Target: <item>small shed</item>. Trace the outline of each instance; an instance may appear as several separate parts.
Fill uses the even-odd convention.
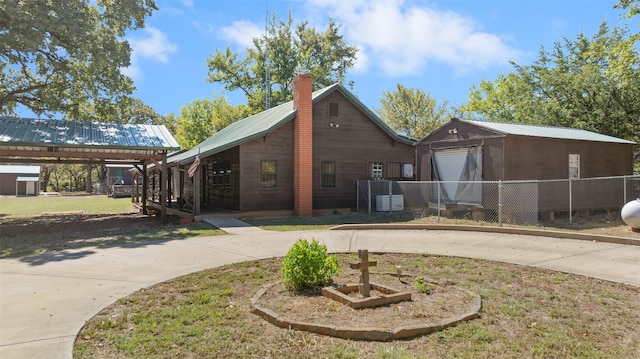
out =
[[[39,184],[40,166],[20,165],[0,165],[0,195],[31,196],[37,196],[39,193]]]
[[[452,118],[449,122],[416,143],[416,169],[417,179],[421,181],[494,181],[560,180],[580,179],[615,176],[633,175],[633,164],[634,142],[579,129],[534,125],[465,120]],[[566,205],[554,202],[558,195],[552,190],[546,191],[540,188],[539,203],[541,210],[555,210]],[[584,201],[575,207],[591,208],[601,198],[608,197],[603,193],[581,193],[579,188],[575,192],[575,197]],[[467,190],[465,197],[470,204],[482,204],[483,194],[483,186],[459,186]],[[452,182],[449,186],[458,186]]]

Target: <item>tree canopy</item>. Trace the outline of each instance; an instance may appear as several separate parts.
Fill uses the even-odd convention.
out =
[[[334,21],[330,19],[327,29],[321,33],[310,27],[306,21],[299,24],[293,29],[293,19],[290,13],[287,20],[281,20],[275,13],[270,22],[268,36],[253,39],[253,47],[246,48],[246,56],[242,58],[228,47],[224,51],[218,50],[208,58],[208,82],[213,83],[222,83],[227,91],[241,90],[245,95],[252,114],[266,109],[266,79],[269,79],[270,103],[273,106],[292,100],[291,82],[297,70],[304,69],[309,70],[314,80],[314,89],[319,89],[337,82],[344,83],[347,70],[353,67],[357,50],[355,46],[347,46],[339,32],[340,28]]]
[[[439,103],[432,97],[420,89],[411,89],[398,84],[396,90],[384,92],[381,99],[381,108],[377,111],[381,118],[393,129],[398,132],[414,138],[421,139],[443,124],[447,120],[452,116],[447,109],[448,104],[448,100],[443,100]]]
[[[534,123],[583,129],[633,141],[640,142],[640,68],[640,57],[635,46],[635,41],[631,41],[626,30],[622,28],[610,29],[604,21],[595,35],[590,38],[581,33],[576,40],[565,39],[555,43],[551,51],[541,48],[538,58],[530,65],[513,64],[515,71],[498,77],[494,82],[482,81],[478,86],[471,89],[468,103],[462,109],[493,121]]]
[[[144,27],[145,19],[157,8],[153,0],[133,0],[123,1],[101,0],[68,0],[60,1],[40,0],[0,1],[0,114],[12,115],[20,104],[38,115],[58,112],[78,116],[84,103],[93,102],[97,108],[109,108],[99,104],[121,102],[129,96],[134,89],[132,80],[121,73],[120,68],[130,65],[130,46],[123,37],[127,31]]]
[[[182,149],[191,149],[211,136],[229,125],[247,116],[250,109],[245,105],[233,106],[228,104],[224,97],[220,96],[210,100],[208,99],[196,100],[190,102],[181,108],[181,112],[177,119],[176,140]]]

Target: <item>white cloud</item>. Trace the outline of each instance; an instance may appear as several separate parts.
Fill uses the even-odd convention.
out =
[[[264,36],[264,25],[259,25],[249,21],[236,21],[232,23],[232,25],[221,29],[221,34],[223,39],[236,42],[245,47],[251,47],[253,43],[253,39]]]
[[[158,29],[151,27],[144,27],[144,36],[128,39],[130,45],[132,50],[131,57],[131,66],[122,69],[122,73],[136,79],[140,79],[142,74],[139,66],[139,62],[144,59],[165,63],[169,62],[169,55],[177,51],[177,46],[170,42],[166,34]]]
[[[483,70],[493,66],[506,64],[511,60],[517,60],[521,55],[520,51],[508,45],[503,38],[497,35],[482,31],[481,26],[473,19],[451,11],[442,10],[417,3],[405,4],[404,0],[378,0],[374,1],[358,0],[307,0],[312,11],[319,10],[327,13],[342,26],[341,30],[348,43],[358,44],[359,50],[357,69],[362,72],[373,65],[390,76],[407,75],[422,72],[432,61],[448,64],[459,74],[475,69]],[[365,63],[359,62],[366,59]]]

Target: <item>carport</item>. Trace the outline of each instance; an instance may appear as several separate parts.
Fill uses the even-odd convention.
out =
[[[148,189],[149,181],[146,169],[149,164],[155,164],[161,171],[161,176],[167,174],[167,152],[178,150],[179,146],[164,125],[128,124],[57,120],[0,117],[0,163],[34,163],[38,164],[55,163],[86,164],[104,165],[111,164],[127,164],[136,168],[143,176],[143,188]],[[161,179],[161,219],[164,224],[167,220],[168,181]],[[142,212],[148,215],[147,191],[145,190],[142,197]]]

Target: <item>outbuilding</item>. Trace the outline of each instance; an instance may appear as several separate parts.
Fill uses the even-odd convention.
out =
[[[31,196],[37,196],[40,190],[39,185],[40,166],[24,165],[0,165],[0,195]]]
[[[468,181],[539,181],[564,180],[562,187],[571,186],[570,180],[631,175],[633,171],[634,142],[579,129],[534,125],[453,119],[416,143],[417,175],[419,181],[453,181],[448,184],[450,195],[459,190],[465,191],[464,203],[483,205],[483,186],[460,186],[453,182]],[[610,207],[608,199],[615,198],[617,202],[623,198],[623,193],[609,193],[613,187],[605,184],[600,187],[591,185],[572,189],[574,209],[586,209]],[[543,186],[536,182],[535,189],[540,210],[567,210],[566,200],[557,193],[559,186]],[[622,191],[620,186],[614,191]]]

